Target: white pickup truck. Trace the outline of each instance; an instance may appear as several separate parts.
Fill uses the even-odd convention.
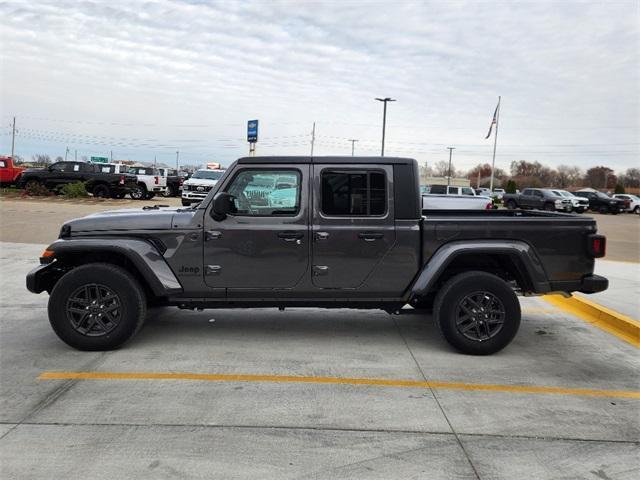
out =
[[[469,187],[438,185],[432,185],[421,188],[422,196],[422,208],[434,210],[450,210],[489,209],[493,208],[493,203],[492,199],[486,196],[477,196],[473,188]]]
[[[162,194],[164,195],[167,189],[167,177],[161,175],[157,169],[152,167],[128,167],[128,172],[137,175],[138,189],[131,193],[130,195],[132,199],[141,200],[153,198],[156,194]]]

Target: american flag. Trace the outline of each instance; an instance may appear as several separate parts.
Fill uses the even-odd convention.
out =
[[[484,139],[488,139],[490,136],[492,132],[493,124],[494,126],[497,122],[497,117],[500,104],[500,102],[499,101],[494,112],[492,121],[487,135]]]

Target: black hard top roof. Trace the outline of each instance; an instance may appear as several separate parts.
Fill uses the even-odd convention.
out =
[[[410,158],[370,156],[368,157],[358,156],[316,156],[312,157],[308,156],[258,156],[254,157],[242,157],[236,161],[240,164],[308,164],[312,163],[323,164],[413,164],[417,161]]]

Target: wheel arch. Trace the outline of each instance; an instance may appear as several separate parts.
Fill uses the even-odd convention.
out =
[[[76,267],[90,263],[108,263],[120,266],[129,272],[143,287],[148,298],[163,297],[182,292],[182,286],[177,278],[156,247],[149,241],[141,239],[86,239],[57,240],[46,249],[54,252],[53,256],[55,260],[44,269],[34,274],[41,278],[34,278],[31,282],[36,290],[43,291],[50,291],[63,274]]]
[[[409,301],[412,305],[419,303],[421,299],[433,293],[450,278],[460,273],[473,270],[482,271],[493,274],[507,281],[514,281],[523,292],[545,293],[551,290],[544,267],[532,247],[525,242],[512,240],[508,241],[479,241],[452,242],[445,244],[436,251],[420,271],[410,289]]]

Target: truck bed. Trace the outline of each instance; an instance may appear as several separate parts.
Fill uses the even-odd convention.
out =
[[[596,223],[593,218],[577,215],[539,211],[501,210],[423,210],[422,227],[423,234],[422,255],[423,262],[427,262],[438,248],[445,242],[479,240],[517,240],[531,245],[537,254],[550,282],[565,282],[576,281],[587,271],[593,271],[594,261],[588,253],[587,235],[596,233]]]

